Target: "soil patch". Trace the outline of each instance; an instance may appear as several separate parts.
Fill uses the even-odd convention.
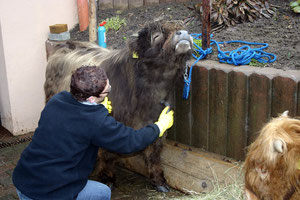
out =
[[[265,67],[271,67],[286,70],[290,69],[299,70],[300,66],[300,15],[293,12],[292,11],[289,6],[289,1],[275,0],[270,0],[269,2],[275,10],[275,14],[269,19],[263,17],[252,23],[247,23],[239,24],[235,26],[220,30],[217,32],[213,32],[213,39],[219,42],[234,40],[240,40],[249,42],[268,43],[269,47],[263,51],[277,55],[277,60],[273,63],[265,65]],[[138,32],[146,24],[160,19],[169,20],[180,20],[186,22],[187,29],[191,33],[202,33],[201,19],[197,16],[190,21],[191,17],[196,16],[195,12],[189,9],[188,6],[191,7],[192,3],[167,3],[154,6],[137,8],[123,11],[105,10],[99,10],[97,22],[100,22],[110,17],[119,16],[121,20],[125,17],[127,25],[116,31],[111,30],[107,31],[107,47],[113,49],[118,49],[123,47],[126,45],[126,41],[136,36]],[[71,38],[75,40],[88,41],[88,30],[80,33],[78,24],[71,31]],[[217,60],[217,48],[213,44],[213,54],[208,56],[207,59]],[[222,51],[230,50],[235,47],[229,45],[221,47]]]

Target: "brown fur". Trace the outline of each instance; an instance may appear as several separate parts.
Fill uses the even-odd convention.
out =
[[[245,165],[246,174],[245,175],[245,183],[247,199],[256,200],[254,199],[273,200],[300,199],[299,180],[300,170],[298,169],[298,165],[300,158],[300,120],[291,118],[286,116],[282,116],[273,119],[263,127],[257,139],[251,144],[246,158]],[[282,153],[276,151],[275,152],[273,142],[278,139],[283,141],[283,149]]]
[[[182,25],[177,23],[163,22],[158,22],[147,25],[140,31],[137,39],[130,42],[127,48],[119,50],[112,50],[104,49],[92,43],[74,42],[70,42],[65,46],[59,49],[50,57],[46,72],[46,81],[44,85],[46,100],[47,101],[55,94],[63,90],[69,90],[70,76],[73,70],[83,65],[96,65],[104,68],[109,78],[112,90],[108,98],[112,101],[113,111],[113,116],[124,124],[138,129],[157,120],[160,113],[164,107],[160,102],[165,100],[172,104],[173,100],[170,94],[174,86],[175,81],[182,75],[185,64],[191,55],[191,50],[184,53],[176,53],[174,43],[180,34],[176,31],[183,29]],[[162,147],[162,141],[160,138],[152,145],[142,152],[149,171],[152,183],[157,186],[165,185],[165,180],[160,165],[160,154]],[[106,151],[99,151],[99,165],[95,172],[99,174],[110,182],[115,180],[112,171],[114,160]],[[132,58],[133,52],[138,52],[139,59]]]

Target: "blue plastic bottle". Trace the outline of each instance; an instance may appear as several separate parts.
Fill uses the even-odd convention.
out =
[[[106,21],[103,21],[103,22],[99,24],[98,31],[98,42],[99,46],[100,46],[104,48],[106,48],[106,30],[104,26],[106,23]]]

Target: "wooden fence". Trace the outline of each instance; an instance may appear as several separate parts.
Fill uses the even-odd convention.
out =
[[[99,5],[99,9],[106,9],[111,8],[119,10],[130,9],[144,6],[157,5],[161,3],[178,2],[191,2],[191,0],[98,0]]]
[[[202,148],[208,151],[216,153],[239,160],[244,160],[246,147],[256,138],[258,132],[264,124],[272,117],[276,117],[285,110],[289,110],[289,116],[300,116],[300,71],[284,71],[272,68],[260,68],[248,66],[235,67],[210,61],[203,61],[193,67],[192,82],[189,100],[182,100],[183,81],[179,81],[175,90],[176,103],[175,114],[175,126],[169,131],[168,138],[184,144]]]

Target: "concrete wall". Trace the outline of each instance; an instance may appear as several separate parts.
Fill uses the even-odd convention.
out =
[[[0,3],[0,103],[1,121],[3,126],[15,135],[23,134],[34,130],[37,126],[40,113],[44,106],[44,98],[43,87],[46,62],[45,42],[49,31],[49,25],[63,23],[68,24],[69,30],[78,22],[76,1],[72,0],[28,0],[24,1],[16,0],[1,0]]]

